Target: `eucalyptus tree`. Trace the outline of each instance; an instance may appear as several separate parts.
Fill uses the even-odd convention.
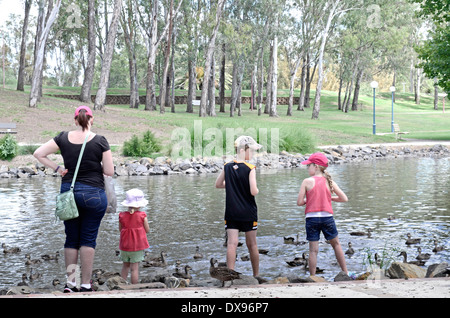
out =
[[[85,102],[91,102],[91,90],[94,77],[96,57],[96,41],[95,22],[95,12],[96,8],[95,5],[96,0],[88,0],[88,32],[87,36],[88,40],[88,53],[87,64],[84,73],[84,77],[80,95],[80,101]]]
[[[34,68],[32,78],[29,102],[29,107],[36,108],[40,97],[40,91],[42,84],[42,76],[46,44],[51,28],[57,17],[61,6],[61,0],[57,0],[55,4],[52,0],[47,0],[49,1],[41,0],[39,2],[38,31],[36,35]],[[47,4],[47,10],[45,15],[45,8]]]
[[[159,0],[155,0],[151,2],[142,0],[134,0],[136,4],[136,10],[141,31],[144,35],[146,39],[147,53],[147,71],[146,94],[146,99],[145,110],[151,111],[156,110],[156,94],[155,71],[157,51],[162,39],[166,37],[170,26],[170,18],[175,19],[184,0],[179,0],[176,8],[172,16],[166,15],[164,27],[160,31],[158,27],[158,23],[161,17]]]
[[[211,68],[213,55],[215,47],[216,38],[217,36],[218,30],[222,16],[225,0],[217,0],[217,4],[214,9],[215,9],[215,14],[214,27],[211,34],[209,38],[207,49],[205,53],[205,63],[203,81],[201,97],[199,111],[199,117],[206,117],[206,108],[208,92],[208,84],[210,77]],[[211,3],[216,1],[212,0]]]
[[[123,3],[123,0],[115,0],[113,12],[111,22],[107,36],[107,40],[105,50],[102,57],[102,66],[101,70],[99,87],[96,96],[94,107],[95,110],[104,110],[104,104],[105,106],[107,88],[108,88],[110,70],[114,52],[116,35],[119,23],[120,15]]]
[[[29,22],[29,15],[32,4],[32,0],[25,0],[25,5],[24,22],[22,28],[22,34],[21,45],[20,56],[18,76],[17,86],[17,90],[22,91],[24,91],[25,66],[26,45],[26,41]]]

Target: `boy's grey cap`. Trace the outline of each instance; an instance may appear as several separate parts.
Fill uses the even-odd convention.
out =
[[[258,150],[262,148],[262,145],[258,144],[251,136],[239,136],[235,141],[235,147],[237,148],[241,148],[246,146],[246,145],[250,148],[254,150]]]

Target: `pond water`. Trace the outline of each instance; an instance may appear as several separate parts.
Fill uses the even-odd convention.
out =
[[[449,197],[450,181],[450,158],[437,159],[425,158],[406,158],[393,160],[382,160],[352,164],[330,166],[328,170],[350,199],[348,203],[334,203],[335,219],[343,249],[347,251],[347,243],[351,241],[355,252],[353,256],[346,256],[349,271],[364,272],[368,257],[376,252],[387,260],[403,260],[397,254],[404,249],[408,254],[408,260],[414,260],[417,254],[417,246],[405,245],[406,233],[422,238],[421,247],[423,252],[433,254],[426,265],[450,260],[450,201]],[[149,202],[147,209],[151,231],[148,235],[151,254],[157,256],[163,249],[167,254],[169,268],[174,268],[176,259],[191,266],[194,281],[209,279],[209,258],[214,257],[221,261],[225,260],[223,219],[225,194],[223,189],[215,189],[214,184],[217,174],[202,175],[182,175],[115,178],[115,185],[119,203],[124,199],[126,190],[137,187],[146,192]],[[20,246],[21,252],[17,254],[0,254],[0,288],[17,285],[21,280],[22,274],[30,272],[30,266],[25,266],[25,254],[30,253],[32,259],[40,258],[41,254],[54,254],[58,250],[63,256],[64,228],[62,222],[55,222],[54,212],[55,198],[59,190],[60,179],[51,177],[36,177],[25,179],[0,179],[0,241],[9,247]],[[308,175],[305,168],[278,170],[258,170],[257,179],[260,192],[257,197],[259,218],[258,247],[269,250],[268,255],[260,255],[260,276],[267,278],[290,275],[305,276],[310,275],[301,267],[289,267],[286,262],[308,250],[308,245],[289,245],[283,243],[283,236],[298,236],[302,242],[306,239],[304,215],[304,208],[296,207],[296,199],[301,181]],[[118,214],[107,214],[103,220],[98,238],[94,268],[120,272],[122,264],[114,252],[119,248]],[[65,281],[64,261],[62,255],[59,261],[47,261],[33,267],[43,275],[30,285],[36,287],[49,286],[54,278]],[[340,270],[331,247],[322,236],[317,265],[325,271],[321,275],[330,281]],[[238,250],[237,270],[248,275],[252,274],[250,262],[239,259],[248,253],[244,243]],[[366,231],[372,229],[372,238],[350,236],[350,231]],[[438,254],[432,252],[434,239],[447,248]],[[205,258],[194,261],[195,247],[199,246]],[[148,269],[141,268],[140,277],[144,277]],[[388,220],[388,216],[395,216],[395,220]],[[245,241],[242,233],[239,240]]]

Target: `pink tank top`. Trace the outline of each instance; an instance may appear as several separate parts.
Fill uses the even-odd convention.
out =
[[[119,249],[123,251],[130,251],[128,252],[144,250],[150,247],[149,246],[143,222],[145,217],[147,216],[145,212],[141,211],[137,211],[132,214],[128,212],[123,212],[119,213],[119,222],[121,223],[122,227],[120,235]]]
[[[327,178],[318,176],[313,176],[315,182],[315,186],[310,190],[306,192],[306,203],[305,214],[312,212],[328,212],[333,214],[333,211],[331,201],[331,193],[327,186]]]

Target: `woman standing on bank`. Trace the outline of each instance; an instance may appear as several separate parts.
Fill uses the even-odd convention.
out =
[[[90,282],[91,278],[98,230],[107,207],[107,200],[104,188],[104,175],[111,176],[115,173],[110,146],[105,137],[96,134],[91,131],[94,119],[92,111],[88,106],[81,106],[76,109],[74,118],[77,129],[73,131],[61,133],[37,149],[34,154],[38,161],[62,175],[61,193],[69,191],[81,148],[87,134],[89,134],[74,188],[75,198],[79,212],[79,217],[68,221],[64,221],[66,237],[64,246],[65,264],[68,277],[64,292],[68,293],[80,291],[92,291]],[[53,161],[49,159],[48,155],[56,153],[60,149],[64,162],[64,168],[60,167]],[[79,290],[76,286],[75,275],[78,259],[80,255],[81,267],[81,285]]]

